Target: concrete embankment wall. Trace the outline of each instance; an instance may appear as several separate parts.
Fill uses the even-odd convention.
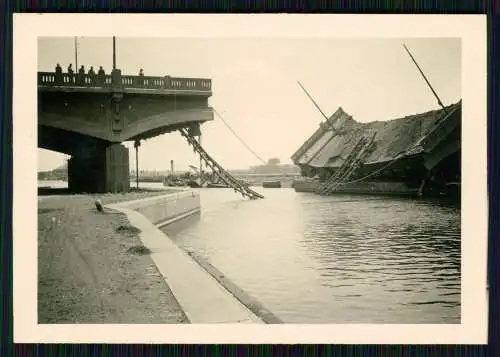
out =
[[[159,227],[196,213],[200,211],[200,200],[199,193],[192,191],[183,191],[164,195],[105,206],[124,213],[132,225],[140,230],[139,236],[145,246],[151,250],[151,257],[161,273],[188,319],[192,323],[279,323],[282,322],[244,292],[240,291],[226,278],[207,262],[200,261],[192,257],[178,246],[161,231]]]
[[[170,193],[153,197],[120,203],[117,206],[136,211],[144,216],[153,224],[157,226],[162,226],[196,213],[200,212],[200,198],[199,193],[187,190],[179,190],[178,192]]]

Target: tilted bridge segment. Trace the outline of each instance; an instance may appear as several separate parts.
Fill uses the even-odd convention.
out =
[[[190,137],[199,136],[201,132],[200,125],[205,122],[213,120],[213,109],[209,106],[208,101],[212,94],[212,84],[210,79],[192,78],[136,76],[122,75],[120,70],[116,69],[109,75],[74,74],[51,72],[38,72],[38,147],[71,155],[68,165],[68,187],[71,192],[127,192],[130,188],[128,149],[122,143],[128,141],[137,142],[177,130]],[[196,151],[207,154],[199,144]],[[217,164],[219,171],[223,169]]]
[[[295,163],[302,166],[302,175],[308,176],[324,174],[324,178],[318,184],[304,185],[307,190],[313,190],[322,194],[332,194],[338,192],[360,192],[369,194],[375,192],[394,194],[400,193],[423,196],[440,195],[445,191],[453,195],[459,193],[461,178],[461,101],[442,110],[433,111],[385,122],[357,123],[339,109],[343,122],[339,122],[334,132],[326,125],[322,125],[299,149],[292,157]],[[335,113],[331,119],[337,119]]]

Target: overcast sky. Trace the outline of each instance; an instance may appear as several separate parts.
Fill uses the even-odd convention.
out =
[[[265,159],[277,157],[284,163],[291,163],[290,156],[316,129],[323,118],[298,85],[297,80],[301,81],[329,117],[340,106],[359,122],[383,121],[438,108],[437,102],[402,46],[405,42],[424,71],[445,105],[458,101],[461,97],[461,39],[312,39],[248,38],[240,39],[204,38],[155,39],[121,38],[116,39],[117,49],[117,66],[125,74],[137,74],[139,68],[144,68],[145,75],[160,76],[164,75],[212,78],[213,95],[209,102],[257,154]],[[187,169],[190,164],[198,165],[198,158],[177,131],[142,142],[139,153],[140,169],[167,170],[171,159],[175,160],[177,169]],[[202,125],[202,144],[213,157],[226,168],[233,169],[257,165],[261,162],[241,144],[215,115],[215,120]],[[56,63],[60,63],[64,71],[69,63],[75,63],[74,37],[60,38],[39,38],[38,71],[53,71]],[[109,74],[112,65],[112,38],[80,38],[78,40],[78,63],[96,68],[101,64]],[[39,170],[46,170],[62,165],[66,156],[39,148]],[[130,168],[135,169],[135,154],[130,150]]]

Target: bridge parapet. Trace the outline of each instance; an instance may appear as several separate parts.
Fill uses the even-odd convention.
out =
[[[121,75],[114,80],[119,82],[114,83],[112,75],[104,75],[74,74],[50,72],[38,72],[38,86],[45,87],[98,88],[105,88],[120,87],[132,89],[143,89],[193,92],[203,92],[211,96],[211,79],[195,78],[186,78],[166,76],[164,77]]]
[[[450,113],[446,115],[439,121],[435,125],[435,127],[430,130],[430,132],[417,142],[416,145],[420,146],[427,152],[431,151],[438,145],[457,127],[461,128],[461,102],[450,109]]]

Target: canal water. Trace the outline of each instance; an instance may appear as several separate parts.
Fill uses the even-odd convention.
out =
[[[286,323],[460,323],[460,265],[461,253],[460,208],[443,202],[396,198],[344,195],[325,197],[307,193],[297,193],[292,189],[256,189],[264,193],[265,199],[252,201],[243,199],[230,189],[201,189],[202,213],[162,229],[179,245],[208,260],[231,280],[263,304]]]
[[[228,189],[200,189],[202,213],[163,228],[164,232],[183,248],[204,258],[286,323],[460,323],[461,216],[459,207],[443,202],[387,197],[350,195],[320,196],[308,193],[297,193],[292,189],[270,189],[254,188],[265,195],[265,199],[250,201]],[[65,187],[65,182],[39,182],[39,186]],[[161,188],[161,183],[140,183],[140,187]]]

